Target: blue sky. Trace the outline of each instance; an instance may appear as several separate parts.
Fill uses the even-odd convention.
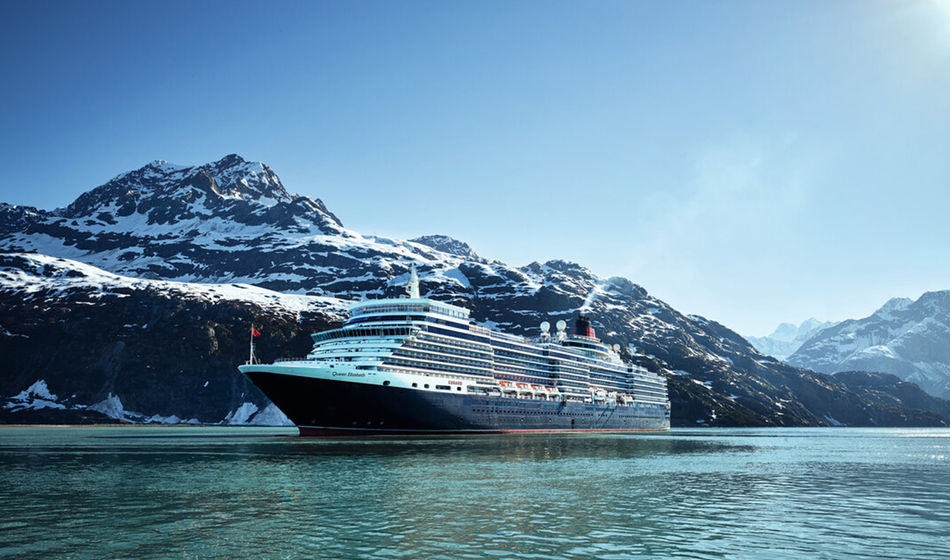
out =
[[[273,167],[290,191],[321,198],[351,229],[404,238],[439,232],[467,241],[481,254],[516,265],[555,258],[577,261],[603,276],[625,275],[683,312],[703,314],[745,334],[765,334],[779,322],[866,316],[890,297],[950,288],[950,2],[829,2],[816,2],[152,2],[9,2],[0,26],[0,155],[3,173],[0,200],[48,208],[60,206],[113,176],[157,158],[188,165],[211,161],[233,152]]]

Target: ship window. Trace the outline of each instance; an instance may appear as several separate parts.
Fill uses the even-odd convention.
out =
[[[428,389],[429,388],[429,384],[425,384],[424,387],[424,388]]]
[[[386,386],[390,385],[390,381],[389,380],[385,380],[384,382],[383,380],[383,385]]]
[[[436,385],[436,387],[435,388],[439,390],[451,390],[451,387],[446,385]]]
[[[418,384],[414,382],[413,384],[412,382],[412,387],[414,387],[414,388],[418,386]]]

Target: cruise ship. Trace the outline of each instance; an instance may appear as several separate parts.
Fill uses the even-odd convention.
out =
[[[618,346],[610,346],[597,339],[589,318],[578,314],[570,334],[563,319],[552,334],[549,322],[541,323],[541,335],[534,339],[503,333],[473,323],[466,308],[420,297],[417,272],[412,268],[404,297],[364,301],[349,305],[350,318],[339,328],[313,334],[314,348],[305,358],[279,360],[272,364],[254,364],[253,349],[248,363],[238,368],[293,421],[303,436],[453,433],[667,430],[670,426],[670,409],[665,378],[621,360]]]

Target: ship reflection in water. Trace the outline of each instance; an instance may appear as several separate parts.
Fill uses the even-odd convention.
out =
[[[0,558],[48,557],[357,558],[845,558],[950,558],[946,530],[950,523],[950,430],[736,429],[675,430],[650,434],[528,434],[347,439],[299,438],[287,429],[181,427],[1,428],[0,433],[0,496],[8,513],[0,526]]]

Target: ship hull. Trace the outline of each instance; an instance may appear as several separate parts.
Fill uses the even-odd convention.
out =
[[[486,396],[424,390],[301,376],[269,371],[244,371],[245,375],[291,419],[304,436],[448,433],[546,432],[567,431],[652,431],[670,429],[668,410],[660,407],[614,405],[592,402],[555,401]]]

